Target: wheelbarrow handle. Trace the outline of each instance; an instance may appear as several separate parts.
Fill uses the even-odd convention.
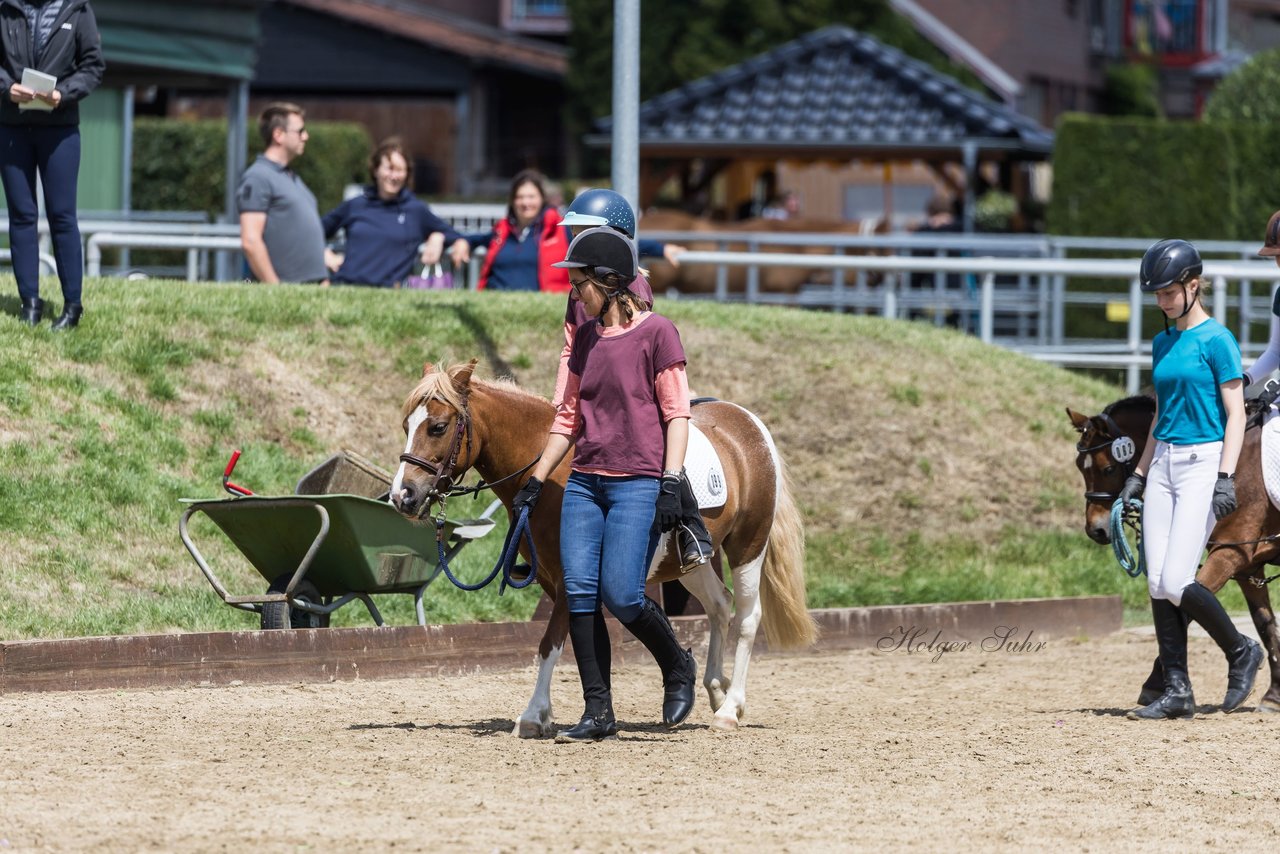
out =
[[[233,495],[242,496],[250,496],[254,494],[251,490],[233,483],[229,479],[241,455],[241,450],[234,450],[224,471],[222,478],[223,485],[225,490]]]

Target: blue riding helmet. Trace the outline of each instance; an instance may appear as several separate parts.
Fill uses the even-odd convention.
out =
[[[580,193],[569,206],[568,211],[561,224],[570,227],[584,227],[608,226],[634,240],[636,228],[635,214],[631,206],[622,195],[612,190],[601,188],[591,188]]]

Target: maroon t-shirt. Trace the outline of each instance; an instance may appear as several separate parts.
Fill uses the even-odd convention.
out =
[[[565,317],[565,322],[579,328],[585,324],[588,319],[581,302],[577,299],[571,293],[567,302]],[[652,310],[654,298],[650,284],[643,276],[637,276],[628,289],[643,303],[646,310]]]
[[[579,378],[579,430],[574,439],[573,467],[661,477],[665,453],[665,428],[654,382],[661,371],[687,361],[678,332],[671,320],[653,313],[639,325],[618,335],[602,337],[597,322],[584,322],[577,330],[567,368]]]

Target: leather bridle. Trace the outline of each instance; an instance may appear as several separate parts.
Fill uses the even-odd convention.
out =
[[[1094,419],[1100,420],[1103,426],[1111,435],[1106,437],[1106,440],[1090,446],[1085,446],[1083,437],[1076,447],[1078,454],[1085,454],[1100,450],[1107,449],[1107,456],[1115,464],[1123,467],[1125,479],[1132,474],[1138,462],[1138,457],[1136,453],[1130,461],[1122,463],[1116,460],[1110,450],[1116,439],[1127,436],[1110,415],[1103,413],[1090,418],[1091,423]],[[1111,505],[1118,498],[1119,492],[1093,492],[1085,491],[1084,497],[1087,502]]]
[[[448,451],[442,461],[428,460],[408,452],[402,453],[399,458],[402,462],[420,467],[432,475],[432,479],[427,488],[425,498],[414,518],[422,518],[433,503],[438,501],[442,503],[454,491],[454,477],[460,453],[465,439],[469,452],[471,443],[471,420],[465,396],[461,408],[457,411],[456,428]]]
[[[469,411],[467,398],[463,396],[461,408],[457,412],[457,421],[454,436],[447,453],[442,461],[428,460],[408,452],[402,453],[399,461],[419,467],[432,474],[432,480],[427,488],[425,498],[414,517],[420,519],[425,515],[432,504],[439,503],[438,524],[443,522],[447,498],[475,494],[522,475],[538,463],[541,457],[540,453],[529,463],[520,469],[489,484],[482,479],[474,486],[466,487],[455,484],[455,474],[458,469],[458,462],[464,441],[470,455],[472,442],[472,419]]]

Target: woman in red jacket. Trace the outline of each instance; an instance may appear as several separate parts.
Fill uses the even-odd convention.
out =
[[[487,246],[487,252],[476,289],[567,292],[571,289],[567,270],[551,266],[565,259],[570,241],[568,229],[562,226],[559,212],[548,204],[543,176],[535,170],[524,170],[514,177],[509,195],[507,218],[498,221],[490,233],[466,236],[472,248],[483,245]]]

